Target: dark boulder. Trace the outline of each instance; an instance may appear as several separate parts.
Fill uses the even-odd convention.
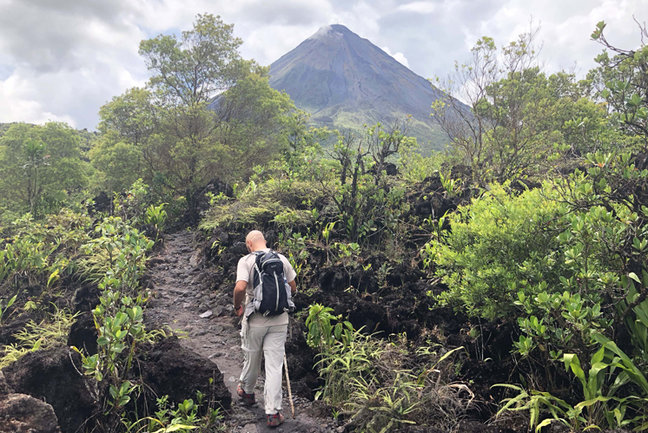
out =
[[[453,193],[446,190],[440,174],[436,173],[425,179],[414,187],[407,195],[406,200],[410,204],[411,216],[417,217],[421,219],[429,218],[436,220],[453,211],[461,204],[466,202],[470,198],[471,194],[470,189],[462,189]]]
[[[322,291],[329,293],[338,293],[342,292],[350,286],[350,277],[347,271],[341,266],[333,266],[319,270],[319,285]]]
[[[103,191],[96,195],[93,200],[93,204],[87,208],[91,215],[95,215],[101,212],[110,213],[113,209],[113,198]]]
[[[73,296],[72,301],[74,308],[74,312],[81,312],[90,311],[96,307],[99,303],[100,291],[97,286],[86,284],[76,290]]]
[[[61,430],[65,433],[76,432],[94,410],[95,403],[86,385],[86,379],[79,371],[81,367],[81,360],[79,355],[65,346],[57,346],[53,348],[29,353],[19,360],[3,369],[8,384],[15,392],[29,395],[48,402],[53,408],[60,422]]]
[[[364,327],[364,330],[370,333],[381,331],[389,331],[388,325],[389,321],[385,306],[377,303],[362,299],[357,299],[353,308],[348,315],[348,319],[356,330]]]
[[[51,405],[29,395],[12,393],[0,397],[0,433],[60,433],[57,417]]]
[[[176,337],[171,337],[160,342],[147,351],[140,363],[141,374],[148,388],[157,396],[168,395],[171,402],[180,403],[189,398],[196,400],[196,391],[200,391],[205,397],[206,401],[214,402],[215,406],[227,409],[231,407],[231,395],[224,383],[222,374],[215,363],[182,346]]]
[[[3,372],[0,369],[0,397],[4,396],[8,394],[13,393],[13,391],[7,382]]]
[[[77,319],[73,324],[68,335],[67,346],[74,346],[79,349],[83,349],[87,355],[92,355],[97,353],[97,340],[98,336],[94,321],[94,318],[91,312],[87,311],[80,314]]]

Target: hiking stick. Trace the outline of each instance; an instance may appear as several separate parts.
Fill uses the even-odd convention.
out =
[[[290,406],[291,408],[292,418],[295,419],[295,411],[294,406],[291,389],[291,385],[289,375],[288,369],[287,358],[285,354],[284,356],[284,363],[286,380],[288,392]]]

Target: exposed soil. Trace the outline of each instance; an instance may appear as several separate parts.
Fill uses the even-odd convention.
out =
[[[292,417],[288,396],[284,383],[284,395],[283,410],[286,420],[282,426],[274,429],[267,428],[263,405],[263,371],[256,386],[257,405],[250,408],[241,405],[236,394],[236,388],[243,361],[240,343],[238,319],[234,317],[232,303],[232,287],[228,284],[217,285],[223,278],[214,278],[213,272],[203,267],[199,250],[193,245],[193,233],[189,231],[166,235],[163,248],[149,262],[149,285],[154,292],[144,315],[149,326],[173,329],[180,337],[180,344],[199,355],[215,362],[223,375],[223,379],[232,396],[233,405],[226,414],[227,432],[250,433],[271,431],[278,432],[298,432],[302,433],[339,432],[345,431],[335,420],[321,415],[326,412],[319,406],[300,395],[293,395],[296,417]],[[289,340],[287,347],[288,366],[292,365],[294,360],[290,348],[294,346]]]

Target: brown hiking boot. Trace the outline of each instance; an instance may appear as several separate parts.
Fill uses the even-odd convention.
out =
[[[240,383],[239,382],[237,389],[237,393],[242,403],[247,406],[250,406],[255,404],[255,394],[253,393],[249,394],[244,391]]]
[[[284,417],[281,413],[277,412],[276,414],[272,415],[267,415],[267,425],[270,427],[276,427],[280,425],[284,422]]]

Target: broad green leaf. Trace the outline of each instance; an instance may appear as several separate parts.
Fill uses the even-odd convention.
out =
[[[628,277],[640,284],[641,284],[641,281],[638,276],[634,272],[630,272],[628,275]]]

